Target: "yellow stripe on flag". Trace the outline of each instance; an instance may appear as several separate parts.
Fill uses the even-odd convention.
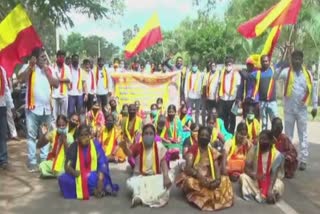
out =
[[[271,50],[273,41],[277,33],[278,29],[282,30],[282,26],[276,26],[272,28],[271,32],[270,32],[266,41],[262,52],[261,51],[261,55],[268,55],[268,54],[270,51]]]
[[[19,33],[23,30],[31,26],[32,24],[26,12],[20,4],[19,3],[8,15],[0,24],[0,30],[1,34],[0,39],[0,50],[1,50],[8,46],[15,41]]]
[[[133,52],[137,47],[144,36],[149,32],[155,28],[161,27],[160,26],[160,22],[158,14],[155,12],[152,16],[144,26],[134,38],[129,42],[125,48],[126,51],[129,52]]]
[[[281,0],[267,15],[255,28],[256,37],[260,35],[274,22],[282,13],[290,4],[292,0]]]

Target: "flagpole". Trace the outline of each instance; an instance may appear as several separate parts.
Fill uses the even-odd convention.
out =
[[[163,43],[163,41],[161,42],[163,54],[163,62],[165,59],[165,51]]]

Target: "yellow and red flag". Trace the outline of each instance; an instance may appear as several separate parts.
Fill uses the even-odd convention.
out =
[[[145,25],[138,33],[127,45],[125,48],[125,55],[126,59],[129,59],[146,49],[161,41],[162,41],[162,35],[161,31],[159,18],[157,13],[154,13],[152,16]]]
[[[269,27],[273,27],[283,25],[296,24],[297,20],[302,4],[302,0],[281,0],[280,2],[273,6],[269,9],[246,22],[242,24],[238,27],[238,32],[246,38],[254,38],[260,35]]]
[[[282,26],[277,26],[273,27],[266,41],[262,53],[261,51],[261,55],[268,55],[271,59],[274,49],[275,48],[280,36],[282,28]]]
[[[6,70],[9,77],[13,74],[14,69],[17,64],[22,63],[21,59],[27,56],[31,53],[34,48],[38,47],[42,47],[42,43],[33,26],[25,10],[21,5],[17,5],[5,18],[0,24],[0,63]]]

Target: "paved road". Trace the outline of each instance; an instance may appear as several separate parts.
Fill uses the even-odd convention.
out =
[[[171,195],[171,199],[169,203],[166,207],[159,209],[153,209],[142,207],[130,209],[130,195],[126,192],[125,183],[127,176],[123,165],[120,166],[112,165],[111,168],[113,179],[122,187],[117,197],[104,198],[99,200],[94,198],[89,201],[65,200],[60,196],[57,186],[57,180],[42,180],[38,178],[36,174],[31,174],[26,171],[25,165],[26,155],[25,142],[10,142],[9,147],[11,162],[15,171],[14,173],[6,173],[0,172],[0,214],[18,213],[29,214],[40,213],[57,214],[68,213],[73,214],[88,213],[93,214],[106,213],[119,214],[126,213],[130,214],[141,213],[153,213],[151,214],[164,213],[170,214],[179,213],[201,213],[196,209],[188,204],[179,190],[174,188]],[[289,180],[285,180],[285,193],[282,201],[276,205],[260,205],[254,202],[248,202],[244,201],[236,194],[234,206],[229,209],[218,212],[220,213],[255,213],[268,214],[266,213],[279,214],[285,213],[292,214],[298,213],[311,214],[318,214],[320,209],[320,182],[319,178],[320,174],[319,156],[320,152],[320,144],[318,141],[320,137],[319,127],[320,123],[314,122],[309,122],[309,137],[311,149],[311,154],[310,163],[306,172],[298,172],[295,179]],[[239,187],[235,183],[234,187],[237,193]]]

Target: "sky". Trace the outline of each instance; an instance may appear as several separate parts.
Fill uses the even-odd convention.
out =
[[[67,29],[63,27],[59,29],[59,33],[65,38],[72,32],[78,32],[85,36],[94,35],[105,37],[108,41],[113,43],[123,49],[122,40],[122,32],[128,28],[132,28],[136,24],[141,28],[151,16],[154,11],[158,12],[162,30],[166,31],[175,29],[179,24],[183,20],[187,17],[196,17],[196,10],[192,4],[192,0],[125,0],[125,8],[123,16],[115,17],[112,21],[105,19],[98,20],[96,21],[78,13],[70,13],[75,26]],[[227,7],[226,0],[219,0],[216,7],[217,16],[222,16]]]

